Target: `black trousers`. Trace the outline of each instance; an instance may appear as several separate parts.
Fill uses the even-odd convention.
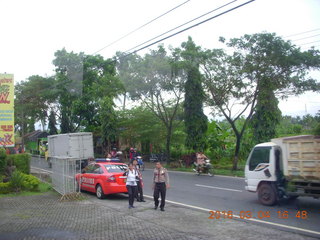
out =
[[[136,199],[142,201],[140,200],[144,200],[143,194],[143,190],[141,182],[141,180],[139,181],[137,181],[137,187],[136,196],[135,194]]]
[[[156,207],[158,207],[159,203],[159,193],[161,196],[161,201],[160,208],[164,208],[165,204],[166,190],[166,185],[163,181],[163,183],[155,183],[154,190],[154,202]]]
[[[134,200],[135,195],[137,190],[137,186],[132,186],[128,185],[125,187],[127,187],[129,198],[129,206],[133,206]]]

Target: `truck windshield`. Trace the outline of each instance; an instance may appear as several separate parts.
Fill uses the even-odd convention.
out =
[[[271,147],[255,147],[253,151],[250,158],[249,165],[249,170],[252,171],[256,168],[258,164],[263,163],[269,163],[269,159]]]

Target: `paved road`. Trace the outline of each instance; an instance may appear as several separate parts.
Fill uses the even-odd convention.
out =
[[[233,215],[242,216],[249,214],[254,218],[260,220],[284,225],[299,228],[315,231],[319,232],[320,237],[320,200],[306,197],[302,197],[291,201],[282,201],[279,205],[271,207],[261,205],[257,199],[257,195],[244,190],[245,183],[243,178],[238,178],[219,176],[210,177],[208,176],[198,176],[194,174],[177,172],[170,172],[171,190],[170,188],[166,199],[216,211],[232,211]],[[152,195],[151,184],[152,174],[152,170],[147,170],[143,173],[145,185],[145,194]],[[307,215],[307,219],[303,219],[298,217],[302,211],[306,211]],[[271,227],[279,227],[275,225]],[[288,218],[285,217],[288,213]]]
[[[176,172],[170,172],[171,189],[167,192],[167,199],[171,201],[177,202],[215,211],[226,212],[232,213],[232,218],[245,217],[250,213],[250,219],[256,223],[255,219],[259,220],[258,224],[268,228],[283,229],[287,231],[301,233],[300,229],[305,229],[304,234],[320,237],[320,205],[320,201],[312,198],[301,198],[291,201],[282,201],[279,205],[271,207],[264,206],[258,203],[256,194],[250,193],[244,190],[244,178],[237,178],[218,176],[211,177],[207,176],[196,176],[195,174]],[[144,189],[145,195],[152,196],[151,182],[152,174],[152,170],[145,170],[143,173],[145,185]],[[33,166],[42,167],[48,169],[41,159],[34,159]],[[298,217],[299,212],[302,217],[303,213],[307,213],[307,219],[303,219]],[[318,232],[319,234],[309,233],[308,230]],[[265,222],[273,223],[272,225],[263,223]],[[282,227],[281,225],[287,226],[290,228]],[[208,217],[211,215],[208,210]],[[218,217],[217,214],[211,217]],[[286,213],[288,216],[286,219]]]

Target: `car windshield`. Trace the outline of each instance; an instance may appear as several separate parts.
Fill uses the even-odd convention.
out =
[[[111,173],[117,173],[124,172],[126,170],[127,166],[125,165],[117,165],[107,164],[109,165],[104,165],[107,171]]]

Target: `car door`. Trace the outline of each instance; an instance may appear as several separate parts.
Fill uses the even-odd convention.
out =
[[[95,174],[94,173],[95,165],[89,165],[83,170],[86,171],[82,174],[81,179],[81,189],[92,192],[96,191],[95,190],[94,183],[95,177],[94,179]]]
[[[258,185],[260,181],[265,180],[271,177],[271,174],[269,169],[270,167],[270,157],[271,147],[258,147],[254,148],[250,155],[247,163],[245,169],[247,185],[247,190],[252,191],[256,191]]]
[[[93,167],[93,169],[91,177],[93,180],[93,189],[95,192],[95,188],[98,182],[102,183],[101,182],[101,180],[104,178],[101,178],[103,173],[102,166],[97,164]]]

